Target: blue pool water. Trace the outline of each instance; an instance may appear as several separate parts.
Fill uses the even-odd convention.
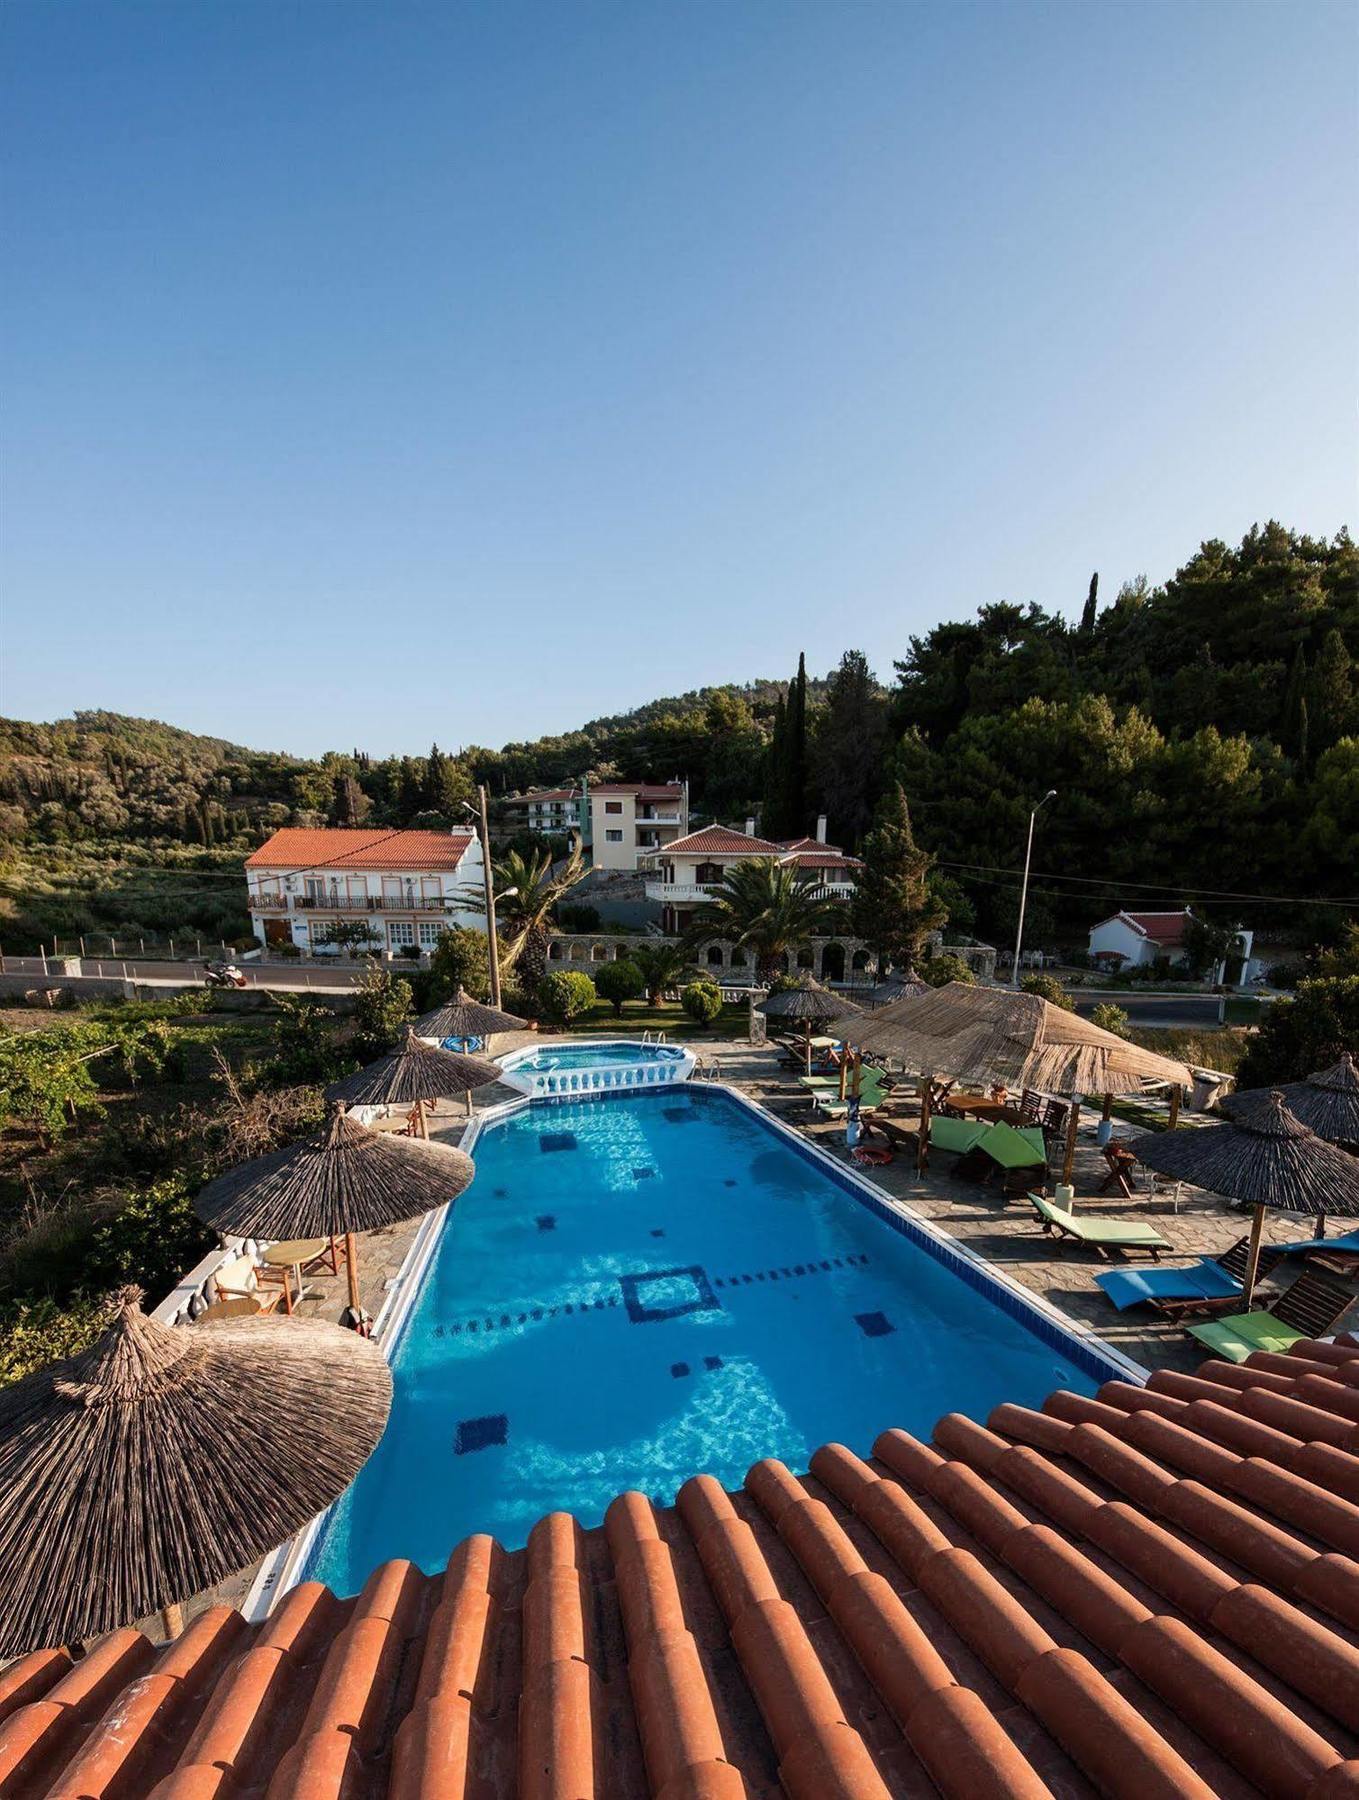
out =
[[[346,1595],[357,1591],[377,1561],[400,1555],[436,1572],[462,1536],[484,1530],[515,1549],[544,1512],[561,1507],[593,1526],[616,1492],[635,1487],[666,1504],[687,1477],[704,1470],[737,1487],[754,1461],[772,1454],[803,1470],[817,1445],[838,1439],[865,1454],[880,1431],[895,1424],[926,1436],[942,1413],[956,1408],[982,1419],[1001,1399],[1036,1405],[1059,1384],[1090,1394],[1096,1381],[932,1256],[882,1222],[778,1130],[721,1091],[684,1086],[659,1094],[527,1107],[487,1129],[475,1147],[476,1179],[452,1210],[394,1356],[395,1400],[383,1441],[328,1521],[306,1571]]]
[[[598,1044],[580,1043],[547,1046],[514,1058],[513,1067],[518,1071],[544,1072],[677,1061],[682,1059],[684,1052],[672,1046],[626,1042],[606,1041]]]

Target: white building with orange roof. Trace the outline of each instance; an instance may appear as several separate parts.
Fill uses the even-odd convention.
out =
[[[472,832],[397,829],[283,828],[246,859],[248,903],[257,940],[268,947],[291,945],[304,954],[339,954],[340,943],[360,938],[356,926],[367,925],[366,945],[374,951],[412,957],[435,948],[442,933],[454,924],[485,930],[485,919],[475,906],[484,886],[481,840]]]
[[[744,832],[714,824],[680,837],[645,858],[651,873],[646,883],[646,897],[662,906],[662,931],[684,932],[724,883],[729,869],[744,861],[766,861],[796,868],[831,896],[850,898],[862,863],[825,841],[825,816],[819,818],[817,836],[776,842],[756,835],[754,819],[747,820]]]

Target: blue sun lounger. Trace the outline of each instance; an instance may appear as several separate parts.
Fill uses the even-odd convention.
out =
[[[1272,1245],[1268,1247],[1274,1257],[1320,1253],[1337,1253],[1359,1257],[1359,1230],[1353,1230],[1342,1235],[1331,1238],[1311,1237],[1282,1245]]]
[[[1242,1293],[1242,1284],[1212,1259],[1204,1259],[1187,1266],[1144,1269],[1120,1268],[1096,1275],[1095,1280],[1119,1311],[1140,1304],[1158,1304],[1163,1302],[1234,1297]]]

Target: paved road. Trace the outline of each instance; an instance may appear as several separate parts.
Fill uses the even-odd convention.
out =
[[[349,991],[363,979],[364,969],[346,965],[304,965],[281,963],[259,966],[248,962],[239,964],[249,986],[286,991]],[[148,984],[181,987],[203,985],[205,963],[138,958],[122,959],[87,957],[82,962],[82,975],[108,979],[129,979]],[[44,969],[41,957],[4,957],[3,973],[43,977]],[[62,980],[58,964],[49,961],[47,978]]]
[[[1181,995],[1134,994],[1126,991],[1077,995],[1077,1013],[1088,1018],[1099,1003],[1111,1001],[1125,1010],[1135,1026],[1154,1028],[1190,1028],[1216,1030],[1222,1026],[1223,996],[1207,994]]]

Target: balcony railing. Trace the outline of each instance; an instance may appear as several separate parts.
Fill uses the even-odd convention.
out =
[[[724,883],[708,883],[702,884],[659,881],[647,881],[645,885],[646,897],[651,900],[664,902],[689,901],[708,901],[715,892],[723,891]]]
[[[293,897],[293,909],[307,911],[365,913],[377,911],[409,912],[414,911],[441,912],[454,909],[457,903],[452,897],[366,895],[362,896],[336,895],[321,896],[303,895]]]
[[[678,813],[674,814],[644,811],[640,811],[635,815],[638,824],[677,826],[682,822]]]

